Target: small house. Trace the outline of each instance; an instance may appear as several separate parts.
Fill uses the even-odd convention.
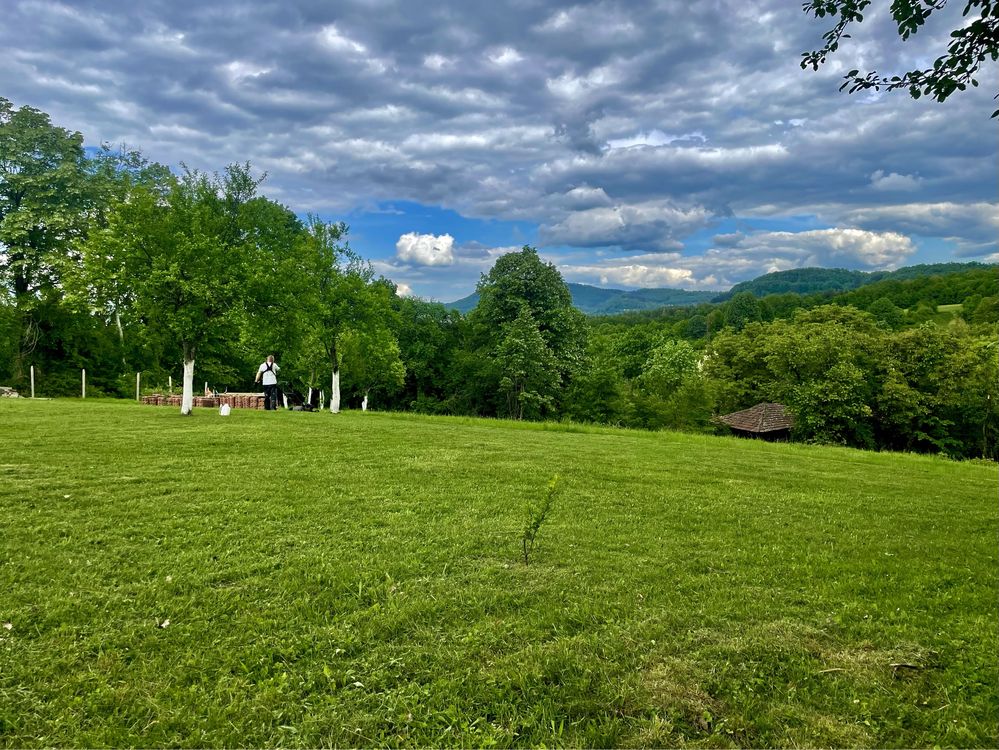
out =
[[[717,421],[728,426],[737,435],[748,437],[756,437],[768,440],[789,440],[793,424],[793,416],[789,413],[784,405],[776,403],[760,403],[750,408],[740,411],[716,417]]]

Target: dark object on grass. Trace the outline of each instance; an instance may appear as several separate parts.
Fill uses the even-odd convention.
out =
[[[310,401],[294,388],[287,388],[283,390],[283,394],[287,401],[288,409],[295,411],[315,411],[318,407],[318,390],[312,389],[312,397]]]
[[[737,435],[758,437],[770,440],[788,440],[794,424],[793,416],[786,410],[785,405],[774,403],[760,403],[748,409],[716,417],[716,421],[726,425]]]

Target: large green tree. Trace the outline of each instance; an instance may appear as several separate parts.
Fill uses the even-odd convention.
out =
[[[115,358],[129,374],[139,371],[170,369],[165,361],[173,355],[173,343],[160,331],[148,325],[134,304],[133,292],[126,279],[116,272],[117,258],[90,253],[86,256],[88,267],[82,265],[83,253],[72,252],[59,283],[66,303],[77,312],[87,315],[114,332],[117,344]],[[164,202],[176,183],[176,177],[164,166],[150,162],[139,152],[122,148],[115,150],[105,144],[97,153],[90,157],[87,166],[93,203],[90,211],[88,233],[107,229],[111,213],[118,205],[130,201],[133,191],[142,190]],[[86,246],[81,242],[77,242],[77,250]],[[103,370],[110,370],[109,362],[105,362]]]
[[[517,419],[538,418],[554,407],[559,387],[559,377],[558,368],[552,352],[547,346],[536,322],[526,304],[522,304],[517,317],[502,325],[500,338],[494,355],[501,375],[499,389],[505,398],[507,414]]]
[[[503,343],[511,334],[510,324],[516,324],[515,329],[526,335],[525,311],[544,346],[543,366],[550,371],[545,374],[535,373],[536,381],[553,383],[553,393],[538,400],[533,411],[538,416],[556,408],[560,392],[583,365],[586,345],[586,330],[584,317],[572,304],[571,293],[553,264],[542,261],[534,248],[525,245],[521,251],[507,254],[499,258],[491,270],[482,276],[477,288],[480,298],[477,307],[469,314],[473,348],[478,351],[481,365],[475,375],[493,398],[492,405],[498,411],[508,404],[509,391],[503,383],[505,378],[503,356],[513,350]],[[485,393],[487,404],[490,395]]]
[[[345,223],[328,223],[313,217],[308,224],[308,242],[307,287],[301,294],[303,330],[314,371],[318,371],[320,361],[329,367],[331,389],[329,407],[332,413],[339,413],[341,405],[341,368],[351,364],[350,356],[365,357],[367,362],[356,361],[360,370],[369,369],[368,373],[354,384],[364,389],[380,383],[396,383],[398,373],[375,377],[370,371],[379,361],[393,369],[398,358],[398,348],[392,329],[394,315],[391,304],[394,289],[391,285],[375,279],[370,265],[352,251],[347,240],[348,228]],[[387,359],[374,354],[379,345],[383,354],[391,350],[394,356]]]
[[[465,327],[460,312],[449,309],[439,303],[429,302],[416,298],[395,296],[392,301],[397,323],[395,329],[401,357],[407,372],[403,390],[396,395],[393,404],[398,407],[436,413],[455,410],[453,395],[456,376],[454,364]]]
[[[81,134],[53,125],[46,113],[27,106],[15,108],[9,100],[0,97],[0,283],[15,311],[11,321],[15,338],[12,376],[17,380],[21,378],[26,360],[39,342],[45,322],[39,312],[51,308],[59,293],[59,283],[74,243],[85,235],[94,203]]]
[[[884,382],[876,401],[877,427],[881,444],[894,449],[942,451],[955,456],[981,455],[994,457],[996,453],[996,434],[999,429],[999,384],[996,379],[996,337],[976,335],[963,321],[955,321],[947,327],[929,323],[893,335],[884,348]]]
[[[260,362],[269,353],[279,357],[282,383],[294,379],[309,380],[307,338],[301,334],[307,329],[307,301],[311,283],[311,258],[310,237],[303,222],[286,207],[260,196],[254,196],[239,209],[239,225],[242,229],[247,257],[245,314],[241,318],[241,353],[249,368]]]
[[[388,326],[370,326],[360,329],[353,329],[344,334],[340,346],[344,361],[349,362],[349,368],[345,370],[345,385],[354,388],[362,397],[362,408],[367,409],[370,395],[372,391],[390,395],[401,389],[405,382],[406,368],[402,361],[398,342],[393,331]]]
[[[563,405],[564,412],[574,420],[588,422],[621,423],[625,421],[627,409],[627,380],[623,373],[623,363],[615,344],[620,332],[591,331],[587,342],[586,366],[574,376]]]
[[[676,392],[683,384],[697,373],[698,354],[688,341],[668,339],[664,337],[658,343],[647,360],[640,377],[641,385],[664,400]]]
[[[758,322],[762,320],[762,308],[760,303],[752,292],[744,291],[735,295],[727,305],[726,314],[726,324],[737,331],[741,330],[748,324],[752,322]]]

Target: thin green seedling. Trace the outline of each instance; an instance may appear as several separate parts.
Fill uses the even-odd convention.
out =
[[[525,565],[529,564],[531,555],[534,549],[538,532],[549,516],[554,505],[556,498],[560,492],[560,478],[557,473],[548,484],[543,498],[540,504],[529,503],[527,507],[527,519],[521,538],[523,560]]]

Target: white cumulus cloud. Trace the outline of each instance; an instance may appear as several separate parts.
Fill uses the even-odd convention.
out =
[[[790,268],[815,266],[863,269],[884,269],[898,267],[916,249],[910,238],[897,232],[879,232],[850,228],[830,228],[797,232],[764,232],[748,235],[727,244],[724,251],[718,251],[718,257],[738,258],[742,262],[747,260],[766,261],[760,265],[769,272],[768,262],[776,271]]]
[[[424,67],[432,70],[439,71],[454,62],[451,59],[436,53],[424,57],[423,62]]]
[[[647,132],[640,132],[630,135],[607,140],[607,147],[611,149],[625,149],[643,146],[652,147],[664,146],[679,141],[706,143],[707,140],[703,133],[697,132],[675,135],[666,133],[658,129],[653,129]]]
[[[950,239],[958,245],[960,257],[979,255],[995,250],[999,236],[999,203],[979,202],[959,203],[949,202],[930,202],[864,207],[843,212],[843,220],[873,230],[890,228],[917,235]]]
[[[368,50],[365,46],[341,32],[334,23],[324,27],[319,33],[320,39],[324,46],[330,50],[336,52],[347,52],[355,54],[363,54]]]
[[[871,174],[871,185],[875,190],[894,191],[912,191],[918,189],[922,181],[920,177],[909,175],[905,175],[893,172],[887,174],[880,169]]]
[[[578,247],[621,247],[627,249],[646,249],[662,251],[678,250],[682,247],[677,237],[688,234],[707,225],[713,217],[712,212],[702,206],[682,207],[670,201],[648,201],[629,205],[601,206],[576,210],[561,221],[541,228],[541,238],[546,245],[566,245]],[[594,192],[587,197],[598,197]]]
[[[396,244],[396,257],[401,261],[416,265],[429,266],[448,266],[454,264],[454,238],[449,234],[437,235],[429,234],[407,233],[400,237]]]
[[[490,61],[499,66],[506,66],[514,64],[523,60],[523,57],[517,50],[510,47],[505,47],[496,51],[489,55]]]
[[[690,269],[640,263],[621,263],[616,265],[601,265],[561,266],[560,270],[567,279],[591,283],[596,279],[603,286],[617,286],[642,288],[675,287],[691,288],[698,285]]]

